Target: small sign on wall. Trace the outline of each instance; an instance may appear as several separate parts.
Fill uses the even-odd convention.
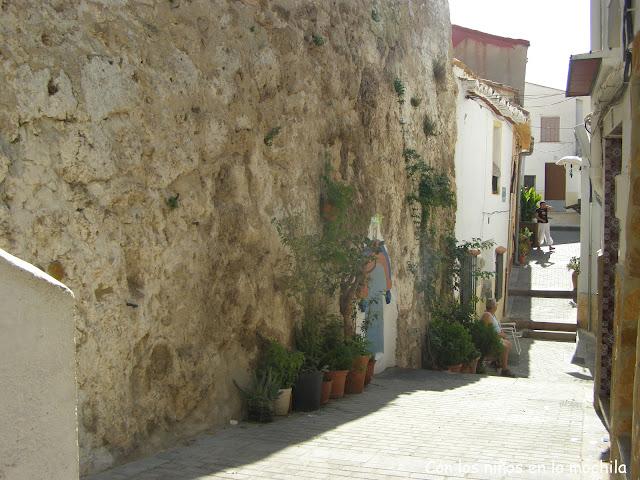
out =
[[[506,202],[506,187],[502,187],[501,192],[501,194],[502,202]]]

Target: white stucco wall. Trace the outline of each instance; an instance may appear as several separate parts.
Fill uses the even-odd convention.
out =
[[[529,111],[531,116],[532,134],[535,142],[533,154],[524,159],[524,175],[536,175],[536,190],[545,198],[545,163],[554,163],[564,156],[579,154],[573,128],[584,121],[584,116],[589,113],[591,108],[589,97],[565,98],[564,91],[527,82],[525,86],[525,95],[524,108]],[[565,205],[575,204],[581,196],[581,171],[577,168],[573,167],[573,177],[570,176],[569,167],[565,167],[566,171],[566,190]],[[559,142],[541,142],[541,117],[556,117],[560,117]]]
[[[457,100],[457,124],[458,132],[455,155],[457,202],[455,236],[460,241],[469,241],[474,238],[485,240],[493,240],[497,246],[509,247],[509,211],[511,167],[513,144],[513,130],[511,124],[497,116],[487,107],[477,101],[465,98],[465,94],[459,84],[459,92]],[[502,130],[500,176],[497,195],[492,193],[493,139],[494,121],[500,122]],[[495,248],[482,252],[478,266],[487,271],[495,271]],[[506,189],[506,196],[502,198],[502,188]],[[505,257],[504,267],[508,263]],[[478,281],[479,294],[481,285]]]
[[[75,354],[73,312],[74,297],[69,289],[42,271],[0,249],[0,479],[23,480],[48,479],[72,480],[79,478],[76,405]]]

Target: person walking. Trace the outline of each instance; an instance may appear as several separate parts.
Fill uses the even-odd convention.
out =
[[[537,238],[538,248],[541,249],[542,247],[542,243],[546,241],[550,252],[554,250],[553,244],[553,240],[551,236],[550,230],[550,226],[548,217],[548,213],[551,207],[547,205],[545,201],[541,201],[539,207],[536,211],[536,218],[538,223]]]

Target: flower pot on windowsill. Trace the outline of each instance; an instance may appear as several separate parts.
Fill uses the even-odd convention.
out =
[[[572,270],[572,282],[574,292],[576,289],[577,291],[578,281],[578,276],[579,276],[578,272],[574,270],[573,272]]]

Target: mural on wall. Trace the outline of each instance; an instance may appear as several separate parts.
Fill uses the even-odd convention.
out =
[[[374,257],[365,267],[367,281],[361,293],[360,309],[364,314],[364,324],[367,338],[370,342],[370,348],[374,354],[384,353],[385,324],[384,309],[385,304],[390,304],[392,299],[391,261],[381,233],[381,226],[382,218],[379,214],[372,218],[369,228],[368,238],[372,240],[371,247],[375,253]]]

